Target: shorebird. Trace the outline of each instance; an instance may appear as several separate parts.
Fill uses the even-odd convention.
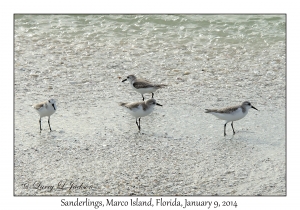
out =
[[[136,123],[139,130],[139,131],[141,130],[140,123],[140,118],[149,115],[154,109],[154,107],[155,105],[162,106],[161,104],[157,103],[155,99],[150,99],[142,102],[125,103],[121,102],[120,101],[119,105],[125,108],[130,114],[136,118]],[[139,124],[137,120],[137,119],[139,119]]]
[[[154,92],[158,89],[166,86],[168,85],[160,84],[154,84],[142,79],[137,79],[134,75],[130,75],[125,79],[121,81],[124,82],[127,80],[129,81],[131,88],[140,93],[141,93],[144,102],[144,98],[143,94],[148,93],[152,93],[152,99],[154,96]]]
[[[40,103],[36,104],[37,105],[32,106],[38,113],[40,116],[39,122],[40,126],[40,133],[42,129],[41,126],[41,118],[47,116],[48,116],[48,123],[50,130],[51,131],[52,131],[50,125],[50,116],[55,112],[57,108],[56,107],[56,103],[54,99],[50,99],[50,100]]]
[[[219,109],[206,109],[205,113],[210,113],[217,117],[218,118],[226,121],[224,125],[224,136],[226,136],[226,125],[228,122],[232,122],[231,124],[233,132],[233,136],[235,133],[233,126],[233,121],[235,121],[239,120],[243,118],[247,115],[250,108],[252,108],[258,110],[253,106],[252,106],[250,102],[246,101],[241,104],[242,105],[233,106],[225,108]]]

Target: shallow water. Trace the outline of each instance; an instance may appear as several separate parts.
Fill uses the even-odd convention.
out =
[[[80,42],[83,37],[85,41],[106,42],[112,42],[128,41],[144,43],[150,46],[152,42],[166,43],[170,43],[171,39],[176,45],[180,41],[185,44],[189,44],[192,46],[202,46],[214,44],[240,44],[242,40],[246,46],[251,43],[253,48],[259,47],[263,43],[277,44],[285,41],[285,15],[15,15],[16,35],[20,35],[25,34],[29,37],[44,35],[44,39],[62,40],[69,39],[70,42]]]
[[[48,193],[34,189],[27,190],[20,187],[23,182],[41,180],[47,183],[56,183],[63,179],[89,182],[95,186],[93,190],[74,192],[70,194],[107,195],[128,195],[132,193],[139,195],[285,195],[285,108],[286,74],[285,15],[15,15],[15,21],[15,191],[17,195],[34,194],[43,195]],[[134,118],[118,106],[117,102],[141,101],[142,97],[121,80],[131,73],[154,82],[167,84],[168,87],[155,92],[155,98],[164,107],[156,107],[152,114],[141,119],[142,134],[138,133]],[[223,121],[203,112],[205,108],[216,108],[239,104],[247,99],[260,111],[250,110],[247,116],[234,124],[237,134],[232,136],[231,126],[227,126],[227,137],[223,137]],[[39,133],[38,114],[29,106],[50,98],[56,98],[58,107],[57,111],[51,118],[52,133],[48,133],[46,118],[42,122],[43,132]],[[66,191],[56,191],[49,194],[66,194]],[[150,94],[144,96],[149,99]]]
[[[218,58],[218,67],[223,68],[228,68],[228,64],[233,62],[237,65],[232,59],[236,58],[241,59],[245,58],[248,62],[255,58],[261,63],[272,62],[273,68],[278,66],[277,60],[284,56],[285,44],[285,15],[279,15],[188,15],[86,15],[16,15],[15,23],[16,55],[24,51],[31,51],[30,55],[43,58],[44,62],[55,62],[52,60],[68,60],[74,56],[87,62],[87,58],[111,58],[110,62],[105,65],[110,68],[115,69],[118,65],[120,73],[135,68],[149,70],[156,66],[163,71],[174,68],[188,69],[195,72],[215,65]],[[268,60],[265,54],[273,54],[273,61]],[[88,59],[92,63],[86,63],[89,65],[102,64]],[[73,63],[74,67],[81,67],[77,60],[77,63]],[[20,35],[23,39],[18,39]],[[26,49],[24,43],[27,43]]]
[[[123,77],[128,74],[135,73],[159,82],[169,83],[186,89],[190,92],[198,91],[205,96],[205,92],[195,86],[204,86],[215,90],[214,98],[229,97],[222,90],[232,92],[233,88],[247,92],[246,97],[253,100],[259,95],[268,99],[282,98],[281,105],[284,100],[285,92],[285,15],[279,15],[33,15],[15,15],[15,61],[16,77],[20,71],[36,80],[38,88],[45,92],[56,96],[60,81],[66,81],[69,86],[78,85],[88,85],[92,91],[102,90],[100,96],[110,94],[103,83],[105,79],[116,83],[116,76]],[[266,86],[273,86],[274,93],[262,96],[260,91]],[[95,83],[100,88],[94,87]]]

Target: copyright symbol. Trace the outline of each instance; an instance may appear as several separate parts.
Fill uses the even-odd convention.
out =
[[[23,183],[22,186],[23,188],[28,189],[28,183]]]

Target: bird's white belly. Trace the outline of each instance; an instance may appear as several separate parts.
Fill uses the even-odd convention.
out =
[[[127,109],[127,110],[130,114],[137,118],[146,116],[148,115],[153,111],[154,107],[152,107],[148,108],[145,112],[143,109],[142,105],[139,105],[138,108],[131,109],[133,110]]]
[[[43,107],[38,110],[37,110],[41,118],[42,117],[49,116],[53,114],[55,111],[53,108],[54,107],[49,107],[49,105],[47,110],[45,107]]]
[[[247,111],[243,113],[241,108],[239,108],[235,111],[230,113],[218,113],[212,112],[213,116],[214,115],[220,119],[228,121],[234,121],[239,120],[246,116],[247,115]]]

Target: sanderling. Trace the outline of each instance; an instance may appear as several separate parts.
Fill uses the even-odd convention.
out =
[[[140,93],[141,93],[144,102],[144,98],[143,94],[148,93],[152,93],[152,99],[154,96],[154,92],[158,89],[167,86],[167,85],[162,84],[158,84],[156,85],[149,82],[145,80],[139,79],[137,79],[134,75],[130,75],[125,79],[121,81],[124,82],[127,80],[129,81],[131,88]]]
[[[232,121],[231,125],[233,130],[233,136],[235,133],[233,126],[233,121],[236,121],[241,119],[247,115],[249,109],[252,108],[258,110],[253,106],[252,106],[250,102],[246,101],[240,105],[229,107],[221,109],[206,109],[205,113],[210,113],[219,118],[220,119],[225,120],[226,122],[224,125],[224,136],[226,136],[226,124],[231,121]]]
[[[153,110],[155,105],[162,106],[162,105],[157,103],[155,99],[150,99],[142,102],[124,103],[120,102],[119,105],[125,108],[132,116],[136,117],[136,123],[138,127],[138,128],[140,132],[141,127],[140,126],[140,118],[149,115]],[[139,118],[139,124],[137,120],[137,119]]]
[[[37,104],[32,106],[39,114],[40,116],[39,125],[40,123],[40,133],[42,129],[41,126],[41,118],[47,116],[48,116],[48,124],[51,132],[50,121],[50,116],[55,112],[57,108],[56,107],[56,103],[54,99],[50,99],[50,100],[40,103]]]

